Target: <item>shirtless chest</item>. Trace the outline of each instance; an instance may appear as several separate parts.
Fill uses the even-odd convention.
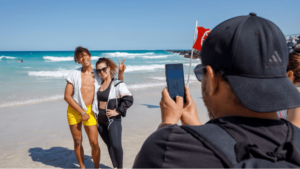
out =
[[[81,90],[80,88],[81,92],[82,98],[86,106],[87,105],[91,105],[93,103],[94,95],[95,86],[94,83],[95,81],[93,73],[89,74],[83,73],[81,73]]]

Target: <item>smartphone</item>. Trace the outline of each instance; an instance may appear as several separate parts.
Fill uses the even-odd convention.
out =
[[[183,64],[166,64],[165,67],[166,78],[167,84],[167,88],[171,98],[174,100],[175,100],[176,96],[180,96],[184,98],[184,103],[186,103],[185,92],[185,86],[184,77]]]

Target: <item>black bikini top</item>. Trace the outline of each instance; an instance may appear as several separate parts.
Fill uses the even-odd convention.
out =
[[[111,86],[111,84],[113,80],[112,80],[107,88],[103,91],[98,91],[97,94],[97,99],[98,101],[102,101],[107,102],[108,100],[110,90]]]

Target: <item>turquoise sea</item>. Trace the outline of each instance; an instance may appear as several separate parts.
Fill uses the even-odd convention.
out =
[[[36,103],[58,99],[62,99],[66,83],[65,79],[72,70],[81,66],[73,60],[74,51],[20,51],[16,52],[0,51],[0,108],[10,106]],[[142,88],[149,88],[149,92],[151,92],[151,87],[160,86],[166,86],[165,73],[165,64],[172,63],[183,63],[184,67],[185,78],[187,78],[190,60],[180,55],[160,50],[147,50],[143,51],[139,50],[131,51],[125,50],[127,51],[90,51],[92,56],[92,65],[94,66],[99,57],[110,57],[118,66],[118,59],[123,60],[125,57],[125,63],[127,68],[124,75],[125,81],[130,90],[138,90]],[[192,60],[192,70],[200,62],[199,58],[195,60]],[[191,82],[196,81],[195,76],[191,70]],[[18,59],[23,60],[23,63],[18,62]]]

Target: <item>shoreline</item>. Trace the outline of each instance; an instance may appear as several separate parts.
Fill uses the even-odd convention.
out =
[[[57,94],[55,95],[49,96],[41,98],[31,99],[23,101],[14,101],[0,105],[0,110],[4,108],[11,107],[22,106],[36,104],[47,102],[55,101],[60,100],[64,100],[64,96],[63,94],[59,95]],[[166,83],[165,79],[161,80],[162,79],[158,79],[159,81],[155,83],[152,83],[134,84],[127,85],[128,89],[131,90],[135,91],[136,90],[147,90],[147,89],[151,90],[152,88],[159,87],[166,87]],[[196,82],[197,82],[196,77],[193,76],[195,75],[192,75],[190,80],[190,84]]]
[[[67,121],[66,113],[67,107],[67,103],[63,100],[55,100],[53,101],[43,102],[34,104],[10,107],[0,108],[0,112],[2,115],[0,122],[0,143],[0,151],[2,152],[0,156],[0,168],[36,168],[55,167],[66,168],[79,167],[73,149],[73,142]],[[165,86],[158,86],[149,88],[134,90],[129,90],[133,93],[134,99],[134,105],[129,109],[126,117],[122,119],[122,125],[123,129],[122,136],[122,140],[124,155],[124,168],[131,168],[135,158],[143,143],[148,136],[156,130],[161,120],[159,103],[161,98],[161,92]],[[208,120],[207,111],[202,101],[201,88],[201,83],[190,83],[190,89],[191,93],[198,110],[198,114],[201,122],[204,123]],[[112,167],[106,146],[99,135],[98,139],[101,151],[101,168]],[[86,133],[83,131],[83,143],[86,167],[91,168],[93,167],[91,155],[91,150]]]

